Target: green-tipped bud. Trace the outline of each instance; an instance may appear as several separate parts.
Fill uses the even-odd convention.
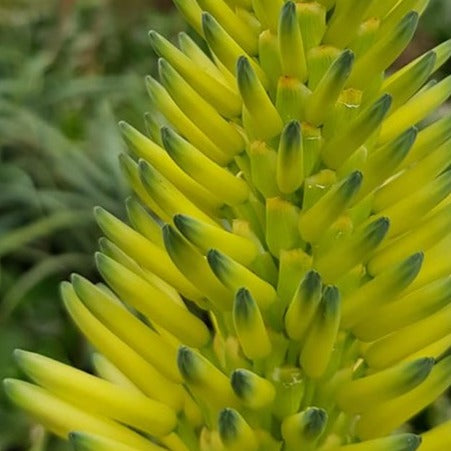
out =
[[[300,239],[297,227],[299,216],[299,209],[291,203],[280,198],[271,198],[266,200],[266,241],[271,252],[277,258],[282,250],[294,248],[300,245]]]
[[[430,88],[420,92],[391,115],[383,124],[378,142],[383,143],[397,136],[405,130],[421,121],[429,114],[436,109],[450,97],[451,93],[451,75]]]
[[[234,73],[237,62],[240,57],[244,55],[248,58],[251,58],[246,52],[226,31],[211,14],[204,12],[202,15],[202,25],[206,40],[216,56],[227,69],[230,73]],[[255,75],[265,86],[267,82],[265,74],[256,62],[252,61],[251,64],[255,72]]]
[[[381,24],[379,37],[392,34],[394,29],[396,28],[407,14],[415,12],[420,16],[426,6],[430,2],[427,0],[403,0],[405,1],[398,2],[388,13]]]
[[[303,41],[296,13],[296,6],[294,2],[288,1],[283,6],[280,13],[278,30],[279,42],[279,49],[281,58],[283,75],[298,78],[302,83],[306,80],[308,76],[307,66]]]
[[[309,99],[306,111],[306,119],[313,124],[318,125],[322,124],[329,113],[339,96],[351,71],[354,59],[353,53],[349,50],[344,50],[329,68],[316,87]]]
[[[186,309],[175,303],[169,296],[128,269],[101,253],[96,253],[96,260],[97,266],[103,277],[114,290],[125,298],[144,314],[163,327],[167,329],[182,341],[196,347],[205,345],[210,339],[210,334],[205,324]]]
[[[294,415],[287,417],[282,424],[282,434],[286,443],[287,449],[293,451],[303,449],[310,449],[321,436],[325,429],[327,424],[328,418],[327,412],[323,409],[315,407],[310,407],[305,410]]]
[[[355,266],[361,261],[366,259],[380,244],[389,230],[390,222],[387,218],[382,217],[365,226],[360,227],[349,237],[345,238],[332,249],[314,260],[314,266],[326,280],[334,280],[343,275]]]
[[[421,270],[417,277],[408,289],[409,293],[441,277],[448,276],[451,272],[451,259],[448,258],[451,251],[451,237],[446,236],[435,245],[429,249],[425,250],[424,255],[424,261]]]
[[[263,139],[269,139],[279,134],[283,125],[279,115],[258,78],[254,69],[248,59],[244,56],[240,56],[236,65],[237,81],[240,92],[251,122],[256,138]]]
[[[199,129],[203,130],[204,132],[224,153],[232,156],[241,152],[244,147],[244,142],[242,137],[236,129],[224,119],[219,114],[206,100],[193,89],[165,59],[160,58],[158,64],[160,79],[170,95],[184,113],[188,115]]]
[[[371,275],[378,274],[387,267],[401,260],[418,249],[428,249],[440,241],[451,228],[451,205],[446,205],[434,214],[429,216],[419,223],[411,232],[407,233],[392,241],[375,254],[368,264],[368,269]]]
[[[203,255],[172,227],[166,224],[163,228],[163,236],[166,249],[172,260],[179,270],[185,274],[190,280],[194,282],[201,292],[205,294],[214,305],[222,310],[230,310],[233,297],[223,285],[219,282],[211,271]]]
[[[363,176],[363,184],[356,197],[357,201],[361,199],[393,174],[407,156],[409,151],[414,143],[417,136],[417,128],[411,128],[397,138],[371,153],[368,157],[362,168]]]
[[[66,439],[71,431],[76,430],[82,430],[88,433],[98,434],[111,439],[120,443],[125,443],[134,449],[149,449],[148,442],[144,437],[117,423],[106,418],[93,414],[62,400],[48,391],[29,383],[14,379],[6,379],[3,381],[6,394],[16,405],[42,421],[49,430],[62,438]]]
[[[211,160],[195,147],[179,135],[169,127],[162,127],[161,132],[162,140],[163,144],[170,156],[184,172],[188,174],[208,191],[217,193],[215,197],[219,196],[224,202],[230,205],[234,205],[242,203],[248,198],[249,190],[245,182],[232,174]],[[223,187],[220,194],[216,192],[218,184]]]
[[[170,96],[162,85],[148,75],[145,80],[148,93],[154,106],[158,108],[165,117],[198,148],[206,155],[217,163],[225,165],[233,158],[229,155],[226,155],[204,132],[195,125],[192,121],[179,107]]]
[[[362,182],[362,175],[360,171],[355,171],[342,181],[334,186],[317,202],[313,206],[300,216],[299,223],[299,229],[302,237],[305,241],[313,243],[317,242],[324,234],[324,233],[345,209],[358,191]]]
[[[312,378],[319,378],[324,375],[331,357],[337,335],[340,322],[340,297],[338,289],[334,286],[326,286],[321,299],[314,319],[310,329],[307,334],[300,358],[300,362],[301,366],[307,375]]]
[[[338,168],[344,163],[346,159],[366,141],[382,122],[390,107],[391,103],[391,97],[385,94],[380,98],[374,104],[362,111],[357,117],[342,133],[338,132],[335,137],[327,141],[322,151],[322,157],[326,164],[333,168]]]
[[[405,433],[403,434],[397,434],[389,437],[385,437],[371,440],[367,440],[354,444],[344,445],[337,448],[337,451],[416,451],[422,442],[421,437],[417,435],[409,433]]]
[[[163,241],[161,229],[161,226],[153,215],[151,215],[139,201],[135,197],[131,196],[126,201],[127,216],[134,229],[150,241],[162,248],[163,246]]]
[[[154,200],[148,193],[144,187],[139,174],[139,167],[132,157],[122,153],[119,157],[119,161],[122,172],[126,180],[130,185],[134,192],[142,203],[152,211],[157,217],[168,221],[169,219],[164,211]]]
[[[304,179],[304,168],[303,143],[300,123],[296,121],[290,121],[285,127],[281,136],[278,152],[276,176],[279,189],[283,193],[292,193],[301,186]]]
[[[446,63],[451,56],[451,39],[448,39],[448,40],[440,44],[433,49],[433,50],[436,55],[436,61],[434,66],[433,71],[434,72],[439,69],[442,65]]]
[[[403,163],[403,166],[407,166],[416,161],[421,159],[429,154],[431,148],[436,148],[451,138],[451,117],[445,116],[437,121],[421,130],[412,148]]]
[[[253,32],[251,28],[235,14],[233,10],[229,7],[225,1],[221,0],[200,0],[199,2],[203,9],[213,15],[224,28],[231,37],[247,52],[251,55],[257,54],[258,40],[257,34]]]
[[[341,409],[350,413],[360,413],[371,409],[373,405],[395,398],[404,394],[413,389],[425,380],[429,374],[435,362],[433,358],[423,358],[399,364],[388,369],[363,378],[352,380],[341,387],[338,393],[337,401]]]
[[[431,151],[429,155],[422,159],[421,163],[408,169],[389,183],[378,190],[375,197],[375,210],[378,211],[384,206],[391,205],[402,199],[422,186],[432,181],[449,166],[449,156],[451,149],[451,138],[435,150]]]
[[[254,451],[258,449],[258,443],[254,432],[241,415],[235,409],[226,408],[220,412],[218,420],[218,429],[221,440],[226,450],[235,451],[245,450]]]
[[[380,211],[379,214],[390,218],[391,228],[390,226],[389,236],[396,236],[406,231],[421,220],[422,217],[449,195],[451,184],[451,170],[448,170],[432,181],[422,186],[418,189],[405,194],[404,198],[386,208],[380,210],[381,202],[377,192],[375,195],[373,206],[376,211]]]
[[[211,362],[197,351],[182,345],[178,351],[177,362],[180,372],[188,386],[194,388],[196,393],[200,395],[206,403],[216,408],[226,405],[234,405],[238,402],[230,386],[228,378]]]
[[[160,146],[154,143],[131,126],[124,122],[120,122],[119,126],[124,136],[130,143],[136,156],[145,160],[151,164],[178,189],[185,194],[189,198],[206,210],[213,210],[221,206],[221,201],[214,196],[202,186],[183,171]]]
[[[208,252],[207,256],[208,262],[213,271],[220,281],[227,287],[234,292],[238,290],[242,287],[246,287],[252,294],[261,310],[266,310],[271,304],[277,300],[277,295],[273,287],[267,282],[245,267],[224,254],[212,249]]]
[[[383,306],[377,310],[377,314],[364,320],[355,326],[353,330],[354,334],[364,341],[373,341],[409,325],[424,318],[442,308],[446,306],[451,296],[451,276],[446,276],[435,281],[406,295],[395,301]]]
[[[266,357],[271,351],[271,344],[259,307],[248,290],[244,288],[240,288],[236,294],[233,309],[233,318],[235,330],[244,353],[250,360],[260,359]]]
[[[145,130],[150,139],[157,144],[162,147],[162,142],[161,137],[160,130],[162,126],[167,126],[168,124],[167,120],[159,113],[155,111],[147,112],[144,115]]]
[[[189,199],[155,168],[144,160],[140,160],[139,165],[141,181],[147,192],[163,206],[167,215],[171,217],[178,213],[186,214],[197,218],[203,221],[211,224],[215,224],[214,220],[197,206],[194,202]]]
[[[381,305],[393,301],[396,296],[410,284],[420,271],[424,256],[422,251],[409,257],[396,266],[389,268],[373,279],[365,284],[360,288],[354,291],[346,300],[343,306],[342,317],[342,323],[344,327],[351,327],[363,319],[373,314],[375,309]]]
[[[401,73],[395,73],[384,81],[382,88],[383,91],[391,95],[393,100],[392,107],[393,111],[401,106],[413,95],[418,91],[430,75],[434,67],[436,60],[436,55],[432,50],[421,57]]]
[[[303,339],[314,317],[321,298],[321,279],[319,274],[314,271],[309,271],[302,280],[297,289],[285,315],[285,325],[288,336],[292,339],[299,341]]]
[[[160,402],[154,401],[143,395],[132,393],[109,382],[56,361],[37,354],[19,350],[15,350],[14,354],[16,361],[22,369],[34,382],[70,403],[108,418],[112,418],[145,432],[158,436],[166,435],[172,431],[176,424],[176,417],[174,411]]]
[[[66,309],[77,326],[95,347],[137,387],[145,394],[151,398],[161,402],[179,411],[183,404],[183,393],[179,385],[171,382],[135,351],[113,333],[94,316],[79,299],[70,283],[62,283],[61,288],[61,293]]]
[[[132,314],[127,310],[113,297],[97,286],[92,284],[86,279],[78,275],[73,275],[71,278],[75,292],[88,309],[113,332],[128,345],[142,356],[153,365],[162,373],[171,380],[176,382],[180,382],[180,376],[175,364],[175,358],[176,352],[174,347],[163,340],[161,336],[153,330],[147,327]]]
[[[347,84],[350,87],[358,88],[362,89],[368,84],[369,80],[373,79],[380,74],[392,64],[402,52],[411,40],[418,23],[418,14],[414,11],[405,16],[401,22],[397,25],[393,31],[381,37],[356,63]]]
[[[275,395],[275,388],[271,382],[249,370],[243,369],[236,369],[231,376],[231,385],[236,395],[245,406],[255,410],[263,408],[269,405],[274,401]]]
[[[404,395],[379,404],[375,406],[370,410],[361,415],[360,419],[356,427],[356,432],[361,438],[366,439],[388,434],[414,415],[418,413],[440,396],[449,386],[451,382],[451,356],[447,356],[435,364],[427,378],[414,389]]]
[[[168,60],[190,85],[223,115],[226,117],[234,117],[239,115],[241,110],[241,101],[238,94],[223,82],[221,78],[214,77],[208,72],[203,70],[198,66],[192,63],[189,57],[176,48],[168,41],[155,31],[151,31],[149,35],[152,45],[156,53]]]
[[[437,312],[420,320],[376,341],[369,346],[365,353],[365,359],[372,368],[385,368],[396,363],[402,359],[446,336],[451,333],[451,305],[448,305]]]
[[[174,223],[180,232],[192,243],[200,249],[203,253],[207,253],[212,247],[217,246],[220,251],[228,255],[240,263],[247,265],[251,263],[257,255],[258,251],[256,244],[249,239],[227,231],[220,227],[207,224],[185,215],[176,215],[174,218]]]
[[[195,300],[199,299],[201,296],[198,290],[183,275],[172,262],[163,249],[145,238],[134,230],[106,211],[99,207],[95,207],[95,214],[97,222],[102,230],[109,239],[134,260],[142,266],[173,286],[183,294],[189,298]]]

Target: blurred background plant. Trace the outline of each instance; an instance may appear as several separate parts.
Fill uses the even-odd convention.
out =
[[[11,358],[12,349],[20,346],[84,365],[85,349],[75,330],[61,312],[57,283],[74,270],[95,279],[93,259],[99,233],[93,221],[92,207],[99,204],[122,217],[127,189],[119,172],[116,155],[124,149],[116,124],[119,117],[139,124],[147,103],[142,76],[154,71],[156,62],[148,44],[147,30],[154,28],[170,34],[181,29],[181,23],[168,7],[169,2],[144,0],[115,1],[83,0],[1,0],[0,5],[0,379],[17,373]],[[11,410],[0,391],[0,450],[39,449],[64,449],[62,443],[47,443],[39,428],[29,423],[21,413]]]
[[[156,69],[156,60],[150,49],[146,31],[152,28],[170,37],[185,27],[168,0],[0,0],[0,378],[16,376],[17,369],[11,359],[12,349],[19,347],[71,362],[80,367],[85,366],[85,346],[70,322],[66,320],[59,303],[58,282],[74,270],[95,280],[93,257],[99,234],[91,213],[93,205],[100,205],[121,217],[127,190],[119,173],[117,154],[125,150],[116,125],[119,118],[134,124],[142,124],[142,114],[148,106],[142,78]],[[66,450],[64,443],[46,437],[41,428],[29,422],[21,413],[11,409],[0,391],[0,451],[39,450]],[[416,39],[409,50],[408,60],[451,36],[451,2],[447,0],[432,0]],[[449,403],[444,398],[438,406],[422,414],[418,421],[418,428],[449,412]],[[444,71],[450,73],[449,65]]]

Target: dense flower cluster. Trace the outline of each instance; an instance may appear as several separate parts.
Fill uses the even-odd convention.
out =
[[[180,33],[178,47],[155,32],[149,33],[152,45],[159,57],[159,80],[145,79],[151,102],[147,137],[124,122],[120,126],[131,150],[121,158],[122,169],[136,195],[127,201],[130,227],[99,207],[95,216],[105,235],[95,261],[106,284],[95,285],[76,274],[61,286],[65,309],[98,352],[93,359],[98,378],[34,353],[17,351],[17,362],[34,383],[7,379],[6,390],[13,401],[40,419],[52,431],[71,440],[76,450],[264,450],[423,451],[451,450],[451,421],[419,436],[402,429],[404,423],[443,393],[451,382],[451,291],[450,116],[416,127],[451,95],[451,76],[437,83],[428,79],[451,55],[451,41],[445,42],[394,73],[385,73],[410,41],[428,0],[324,0],[312,1],[252,0],[176,0],[177,7],[204,42]]]

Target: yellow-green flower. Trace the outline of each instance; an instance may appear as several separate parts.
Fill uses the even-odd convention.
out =
[[[120,159],[124,174],[136,194],[126,202],[130,226],[100,208],[94,212],[104,235],[95,261],[106,284],[95,285],[77,274],[62,285],[62,298],[71,317],[97,351],[92,358],[98,377],[27,351],[16,351],[17,362],[33,383],[6,379],[5,389],[12,400],[38,418],[50,431],[71,440],[76,450],[168,450],[179,451],[256,450],[443,451],[451,448],[451,421],[418,436],[408,432],[404,423],[440,396],[451,383],[451,203],[451,117],[445,117],[425,126],[417,126],[451,94],[451,76],[437,83],[427,80],[451,55],[451,41],[445,42],[391,75],[387,70],[410,41],[428,0],[325,0],[298,2],[278,0],[175,0],[176,5],[204,44],[182,33],[177,47],[154,31],[149,36],[159,59],[159,80],[145,79],[151,102],[147,136],[125,123],[120,126],[131,152]]]

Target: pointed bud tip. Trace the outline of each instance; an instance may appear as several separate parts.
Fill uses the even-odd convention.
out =
[[[215,249],[210,249],[207,253],[207,260],[210,265],[210,266],[215,267],[219,264],[222,259],[220,252]]]
[[[327,422],[328,418],[328,414],[324,409],[316,407],[309,407],[305,412],[306,417],[308,422],[306,426],[306,431],[307,435],[314,437],[318,436],[323,430]]]
[[[71,273],[69,277],[72,284],[73,286],[78,285],[84,282],[85,278],[80,275],[76,273]],[[103,236],[102,238],[104,238]]]
[[[354,52],[350,49],[346,49],[340,54],[339,58],[341,62],[344,66],[350,66],[353,62],[355,58],[355,56]]]
[[[361,171],[357,170],[351,173],[348,178],[348,183],[350,183],[352,185],[360,185],[363,179],[363,175]]]
[[[283,131],[283,133],[288,140],[292,140],[299,137],[301,134],[301,125],[298,120],[293,120],[289,122],[288,122]]]
[[[424,253],[425,252],[421,251],[414,254],[408,258],[408,264],[416,267],[421,265],[424,259]]]
[[[161,36],[157,31],[153,30],[149,30],[148,35],[152,43],[156,42]]]
[[[201,17],[201,22],[204,32],[207,32],[211,31],[211,27],[215,24],[215,20],[213,16],[207,12],[203,11]]]
[[[219,414],[218,423],[218,427],[221,438],[226,442],[235,438],[237,434],[237,425],[238,415],[234,409],[228,408],[224,408]]]
[[[251,77],[253,73],[253,70],[251,65],[248,59],[244,56],[240,56],[237,61],[236,66],[236,70],[238,81],[239,83],[243,83],[245,81],[249,83]]]
[[[103,207],[99,206],[94,206],[93,208],[93,212],[96,218],[97,219],[101,217],[101,216],[106,214],[107,212]]]
[[[184,215],[180,214],[176,214],[173,218],[173,222],[177,228],[178,230],[182,232],[187,222],[187,217]]]
[[[231,376],[231,385],[233,389],[237,396],[241,398],[246,396],[249,391],[251,387],[250,386],[248,374],[246,370],[242,369],[236,369]]]
[[[387,94],[382,95],[380,98],[376,103],[376,108],[380,109],[381,112],[386,112],[391,107],[392,101],[392,97],[391,95],[386,93]]]
[[[406,442],[406,446],[407,444],[408,448],[406,448],[406,451],[413,451],[417,450],[420,446],[422,442],[422,438],[420,435],[412,434],[405,434],[408,435]]]
[[[288,1],[286,1],[281,10],[280,16],[281,20],[285,19],[288,16],[292,16],[296,14],[296,6],[294,2],[290,0]]]
[[[314,270],[310,270],[305,274],[304,278],[301,282],[304,287],[310,292],[313,292],[319,289],[321,285],[321,278],[320,274],[316,271]]]
[[[192,350],[185,346],[180,346],[177,353],[177,365],[183,377],[187,379],[191,378],[193,374],[195,362],[195,356]]]
[[[125,121],[122,120],[118,122],[118,126],[121,131],[122,132],[126,132],[130,127],[130,125]]]
[[[13,350],[13,357],[16,362],[20,367],[20,363],[23,362],[23,361],[29,353],[29,352],[26,351],[19,348],[17,348]]]
[[[251,297],[251,295],[248,289],[244,287],[242,287],[238,289],[235,295],[235,298],[240,302],[248,302]]]
[[[169,224],[164,224],[162,227],[161,226],[164,243],[166,244],[170,242],[174,233],[173,229],[172,228]]]

